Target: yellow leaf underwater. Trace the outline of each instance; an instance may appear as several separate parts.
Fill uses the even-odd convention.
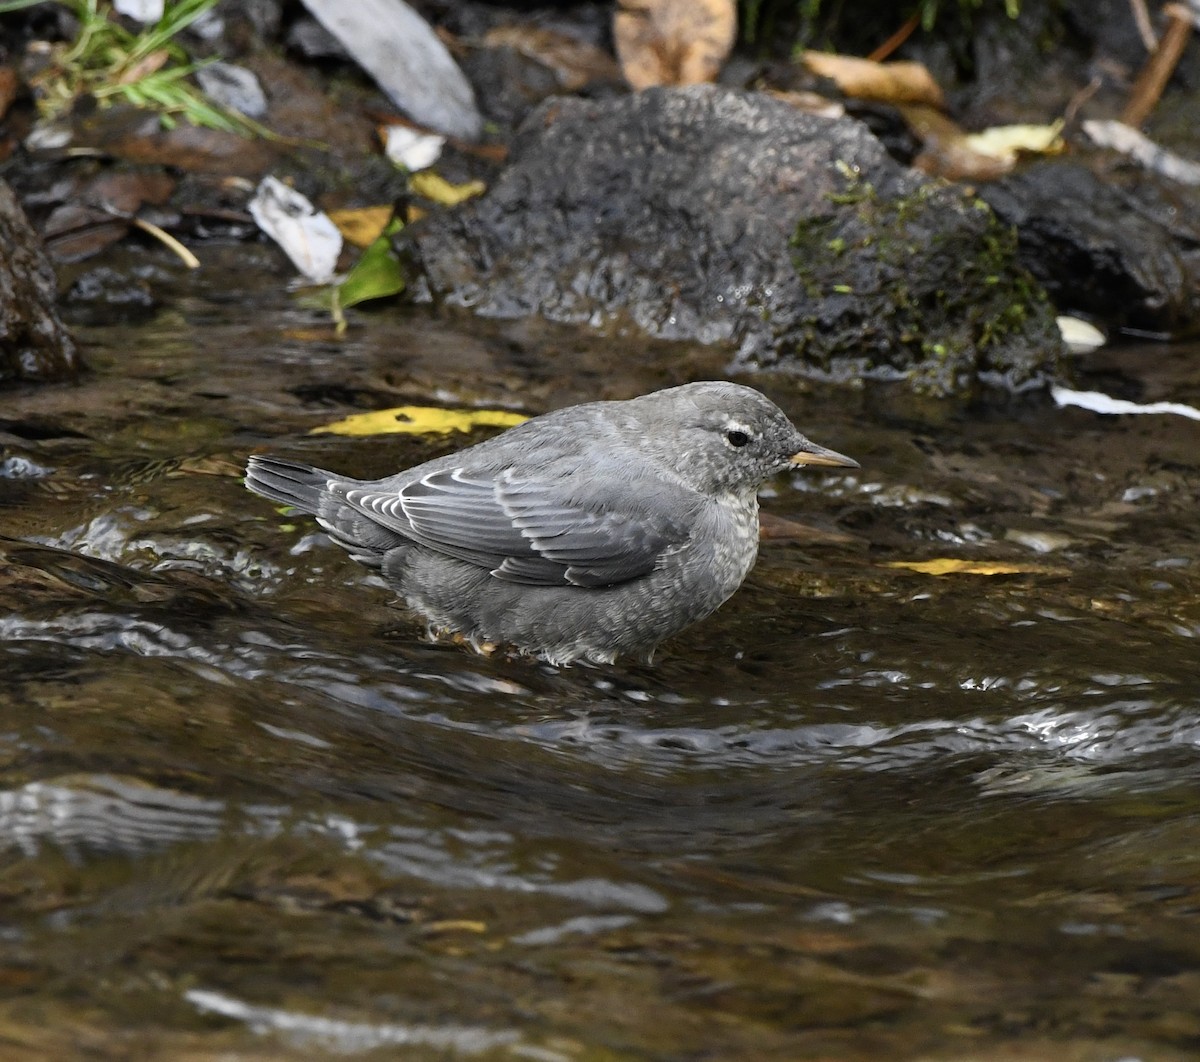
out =
[[[353,415],[333,423],[312,429],[310,434],[326,433],[355,436],[399,433],[404,434],[443,434],[456,431],[468,432],[482,426],[509,428],[528,419],[525,415],[502,410],[458,410],[418,406],[403,406],[388,409]]]
[[[924,574],[938,576],[950,574],[964,574],[985,576],[1019,574],[1060,574],[1063,570],[1041,565],[1033,565],[987,561],[975,561],[951,558],[937,558],[925,561],[903,561],[889,562],[883,566],[908,570]]]
[[[412,192],[420,197],[431,200],[445,206],[455,206],[468,199],[486,192],[486,183],[477,179],[456,186],[434,172],[426,170],[411,175],[409,183]]]

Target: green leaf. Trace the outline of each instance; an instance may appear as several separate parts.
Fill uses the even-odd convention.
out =
[[[392,296],[402,292],[406,285],[405,275],[392,249],[391,238],[403,228],[403,223],[395,217],[375,241],[371,243],[357,263],[336,290],[336,306],[345,309],[368,300]]]

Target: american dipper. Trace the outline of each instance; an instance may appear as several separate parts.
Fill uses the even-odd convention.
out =
[[[800,465],[858,467],[854,460],[805,439],[776,405],[752,388],[725,382],[701,382],[660,390],[631,400],[588,403],[543,414],[476,445],[382,479],[365,482],[271,456],[252,456],[245,481],[250,491],[309,513],[357,561],[376,569],[433,630],[459,633],[475,646],[502,644],[557,664],[612,662],[618,654],[637,654],[648,660],[659,642],[716,610],[738,588],[756,560],[759,534],[757,490],[769,476]]]

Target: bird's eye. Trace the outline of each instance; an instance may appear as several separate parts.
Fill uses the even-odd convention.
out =
[[[731,429],[726,434],[726,438],[730,445],[736,448],[742,448],[750,442],[750,436],[746,432],[735,429]]]

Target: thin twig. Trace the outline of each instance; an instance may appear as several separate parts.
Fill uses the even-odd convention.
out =
[[[178,256],[189,269],[199,268],[201,263],[191,251],[179,241],[160,227],[135,215],[131,220],[132,224],[161,242],[169,249]]]
[[[908,19],[886,40],[870,53],[867,57],[870,61],[882,62],[897,50],[912,34],[920,24],[921,12],[917,11]]]
[[[1129,0],[1131,11],[1139,34],[1148,52],[1153,53],[1158,46],[1158,39],[1154,31],[1150,16],[1144,0]]]
[[[1072,96],[1063,112],[1062,119],[1065,126],[1071,126],[1080,108],[1103,86],[1103,78],[1097,75],[1085,86]]]
[[[1193,23],[1190,12],[1180,4],[1168,4],[1163,8],[1169,19],[1167,27],[1156,49],[1141,70],[1136,80],[1121,119],[1126,124],[1136,128],[1142,124],[1154,109],[1179,61],[1192,33]]]

